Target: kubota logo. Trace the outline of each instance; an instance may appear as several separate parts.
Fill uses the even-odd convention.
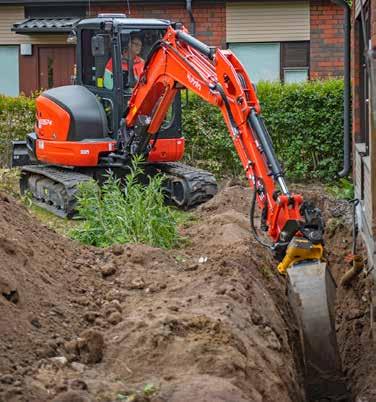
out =
[[[193,75],[191,73],[187,73],[187,76],[188,80],[192,85],[194,87],[200,91],[201,91],[201,85],[199,81],[195,79]]]

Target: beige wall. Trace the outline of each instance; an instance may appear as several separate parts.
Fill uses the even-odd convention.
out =
[[[11,31],[11,29],[14,23],[21,21],[25,19],[23,6],[0,6],[0,45],[15,45],[23,43],[42,44],[66,44],[67,35],[21,35]]]
[[[297,2],[276,1],[268,0],[269,1],[249,2],[234,2],[226,3],[226,20],[227,42],[275,42],[297,40],[310,40],[310,9],[308,0]]]

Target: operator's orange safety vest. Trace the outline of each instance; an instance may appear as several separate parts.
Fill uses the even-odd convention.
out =
[[[133,72],[136,79],[138,80],[143,70],[144,66],[144,61],[141,57],[137,56],[135,56],[133,60]],[[105,68],[108,72],[112,74],[113,70],[112,58],[111,57]],[[122,70],[124,71],[128,71],[128,64],[127,62],[122,60]]]

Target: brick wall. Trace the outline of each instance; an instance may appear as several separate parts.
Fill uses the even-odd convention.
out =
[[[198,4],[194,3],[192,8],[194,17],[196,22],[196,37],[209,45],[214,46],[225,47],[226,43],[226,24],[225,19],[226,17],[224,0],[219,2],[203,3]],[[131,2],[131,12],[130,17],[143,18],[157,18],[166,19],[177,22],[182,22],[189,30],[190,24],[190,19],[184,3],[174,4],[170,4],[166,2],[157,4],[136,4]],[[122,12],[128,14],[128,10],[126,6],[91,6],[91,15],[95,15],[101,12]]]
[[[343,7],[335,5],[328,0],[311,0],[310,15],[311,34],[310,41],[310,69],[311,79],[336,77],[343,76]]]

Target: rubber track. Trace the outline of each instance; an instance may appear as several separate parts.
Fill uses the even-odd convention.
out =
[[[56,184],[61,183],[63,186],[63,192],[61,192],[61,198],[64,199],[64,209],[58,208],[54,205],[51,199],[38,199],[32,191],[33,197],[33,201],[39,206],[61,217],[71,217],[74,215],[75,201],[75,194],[79,185],[77,184],[90,180],[91,176],[62,168],[40,165],[30,165],[22,167],[21,174],[21,180],[20,184],[21,188],[21,193],[25,193],[25,190],[29,190],[28,185],[28,178],[35,175],[52,180],[51,181],[51,187],[56,193]],[[44,194],[48,196],[50,194]]]
[[[34,203],[60,217],[73,217],[75,212],[75,195],[78,184],[90,180],[91,176],[62,168],[42,165],[30,165],[22,167],[20,185],[22,194],[29,190],[28,177],[35,176],[50,179],[51,183],[44,183],[46,188],[52,189],[51,191],[43,192],[43,197],[32,191]],[[217,184],[214,176],[209,172],[180,163],[154,163],[153,166],[159,171],[165,174],[169,179],[169,184],[167,184],[167,191],[169,200],[181,208],[190,208],[207,201],[217,193]],[[172,189],[171,182],[175,182],[178,180],[184,186],[184,198],[178,201],[174,200],[174,195]],[[64,199],[64,208],[59,208],[54,205],[53,200],[48,198],[51,192],[55,192],[60,191],[60,199]],[[59,183],[63,185],[63,189],[57,189],[56,185]]]
[[[213,174],[204,170],[192,167],[181,163],[171,162],[153,164],[158,170],[171,177],[173,181],[176,177],[185,183],[185,194],[184,201],[180,203],[175,202],[180,207],[189,208],[205,202],[212,198],[217,192],[218,188],[216,180]],[[170,198],[174,201],[174,196],[170,194]],[[172,188],[166,190],[172,193]]]

